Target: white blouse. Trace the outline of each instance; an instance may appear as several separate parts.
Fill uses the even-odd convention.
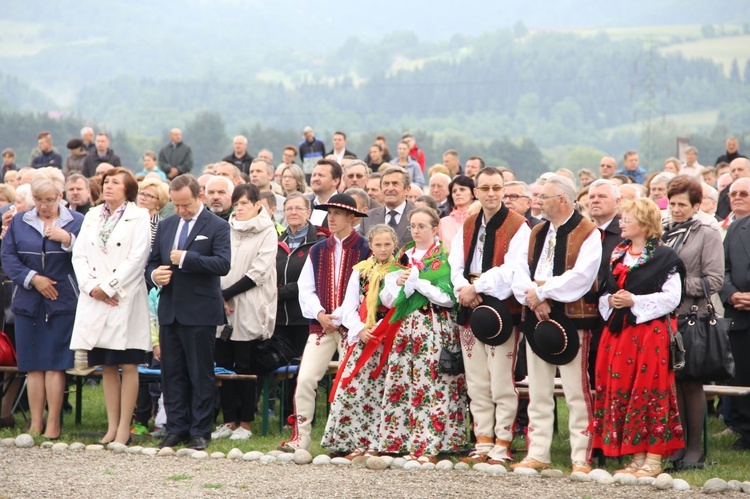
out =
[[[668,278],[659,292],[643,295],[631,295],[635,304],[631,307],[631,311],[636,318],[636,323],[641,324],[666,315],[675,310],[679,305],[681,300],[682,286],[680,278],[678,273],[673,273]],[[599,300],[599,312],[606,321],[611,314],[613,309],[609,305],[609,301],[610,293],[605,293]],[[630,268],[637,262],[637,258],[627,253],[622,262]]]
[[[421,294],[425,297],[432,303],[442,307],[452,307],[454,302],[450,295],[432,284],[429,280],[419,278],[419,269],[414,265],[412,265],[412,270],[407,281],[404,286],[404,290],[408,299],[415,291]],[[403,269],[387,274],[385,278],[385,284],[380,294],[381,303],[387,307],[392,307],[397,297],[401,287],[396,282],[403,271]],[[419,250],[412,248],[404,254],[411,260],[421,261],[427,250]]]

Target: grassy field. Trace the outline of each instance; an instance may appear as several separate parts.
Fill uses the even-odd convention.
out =
[[[708,478],[717,477],[726,479],[750,480],[750,469],[747,465],[750,452],[729,451],[729,447],[734,441],[734,437],[719,437],[714,435],[724,429],[724,424],[715,418],[709,418],[710,449],[707,460],[710,464],[706,469],[684,472],[674,475],[687,480],[692,486],[701,486]],[[84,386],[83,418],[81,426],[75,428],[72,415],[67,415],[61,440],[70,443],[77,441],[94,444],[101,436],[106,428],[106,417],[101,386],[94,387]],[[236,446],[244,452],[255,450],[267,452],[276,448],[280,442],[289,438],[291,432],[287,429],[279,433],[277,418],[272,418],[269,435],[264,437],[261,430],[261,420],[259,416],[253,425],[254,435],[249,440],[239,443],[225,439],[213,441],[208,450],[227,452]],[[569,445],[567,439],[567,409],[563,401],[559,400],[559,431],[553,439],[552,460],[553,466],[566,472],[570,473]],[[326,421],[320,416],[314,424],[311,452],[315,455],[327,452],[319,445]],[[20,428],[25,424],[21,415],[16,415],[19,428],[13,430],[5,429],[0,431],[0,438],[11,437],[21,433]],[[134,437],[133,445],[154,446],[159,442],[148,436]],[[525,450],[525,442],[518,437],[514,442],[514,448],[518,456],[523,457]],[[322,388],[318,398],[318,414],[325,414],[325,397]],[[611,459],[606,462],[605,469],[612,472],[622,466],[617,460]],[[457,456],[445,456],[452,459],[457,460]],[[45,441],[40,437],[37,443]]]
[[[680,53],[687,58],[701,58],[710,59],[718,63],[722,64],[725,74],[729,75],[732,63],[736,58],[741,72],[750,56],[750,35],[741,35],[713,38],[703,38],[698,40],[669,45],[661,49],[661,53]],[[749,75],[743,75],[746,79]]]

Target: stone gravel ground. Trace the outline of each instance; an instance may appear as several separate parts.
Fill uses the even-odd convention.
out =
[[[250,462],[212,459],[199,460],[172,456],[153,456],[118,454],[108,451],[72,451],[54,452],[49,449],[2,447],[0,451],[0,498],[45,498],[92,497],[111,498],[154,497],[196,497],[235,496],[259,498],[361,498],[445,497],[450,498],[487,497],[532,498],[538,499],[551,497],[630,498],[642,496],[663,498],[696,496],[701,491],[695,487],[689,492],[659,491],[650,487],[607,485],[571,482],[568,478],[549,478],[506,475],[492,476],[474,471],[407,471],[390,469],[379,472],[363,468]],[[722,497],[749,497],[739,492],[725,492]]]

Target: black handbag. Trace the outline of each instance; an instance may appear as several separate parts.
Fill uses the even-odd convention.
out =
[[[448,349],[444,347],[440,350],[438,368],[441,373],[451,375],[459,375],[464,373],[465,369],[461,350],[455,351],[448,350]]]
[[[735,365],[729,341],[729,332],[731,328],[732,319],[718,317],[711,302],[707,281],[704,276],[701,280],[704,295],[708,301],[708,314],[704,316],[699,316],[697,306],[693,305],[689,313],[678,317],[678,329],[682,334],[685,350],[685,368],[676,373],[676,380],[681,381],[696,381],[705,382],[724,381],[732,379],[735,373]]]
[[[264,375],[272,372],[283,366],[290,365],[297,356],[289,340],[281,336],[274,335],[269,338],[264,340],[255,340],[252,342],[254,359],[255,360],[253,372],[250,374],[260,375]]]

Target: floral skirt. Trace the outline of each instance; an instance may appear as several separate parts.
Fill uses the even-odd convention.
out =
[[[444,309],[436,307],[428,307],[416,311],[404,318],[386,365],[379,443],[379,452],[435,455],[447,451],[456,451],[467,444],[467,404],[465,375],[447,375],[439,372],[438,365],[440,351],[443,346],[458,351],[458,332],[453,315]]]
[[[381,358],[383,347],[382,343],[347,386],[339,385],[332,403],[321,445],[331,451],[350,452],[356,449],[373,449],[377,447],[382,404],[385,368],[376,379],[369,376],[377,368]],[[351,351],[341,377],[342,380],[351,374],[359,359],[366,343],[360,341],[350,347]]]
[[[678,411],[674,374],[669,365],[669,335],[665,321],[656,319],[647,323],[625,327],[616,337],[605,327],[599,346],[595,375],[594,417],[591,424],[595,448],[603,449],[604,455],[614,457],[646,452],[663,455],[668,455],[684,446],[684,437]]]

